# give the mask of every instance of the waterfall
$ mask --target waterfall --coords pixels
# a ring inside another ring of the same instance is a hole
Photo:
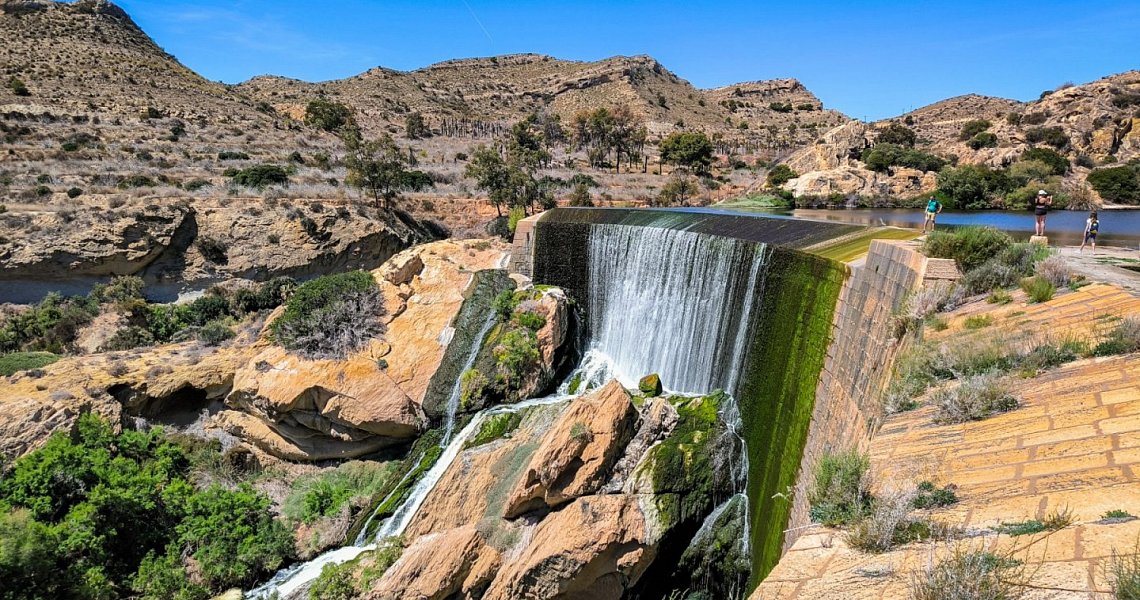
[[[245,597],[252,600],[260,600],[272,597],[276,593],[278,598],[286,598],[307,586],[319,576],[324,566],[331,564],[341,564],[354,559],[363,553],[375,549],[379,540],[389,537],[402,535],[435,485],[462,450],[467,440],[477,432],[484,419],[488,416],[518,411],[531,407],[558,403],[571,399],[568,395],[556,394],[551,396],[527,400],[516,404],[495,406],[477,413],[463,429],[455,435],[434,464],[423,476],[404,501],[382,525],[370,541],[365,533],[368,524],[352,545],[344,546],[327,552],[307,562],[281,570],[264,584],[247,593]],[[369,521],[375,518],[375,514],[369,517]]]
[[[452,436],[456,415],[458,411],[463,379],[462,375],[472,367],[482,346],[483,340],[496,322],[496,311],[489,310],[484,323],[475,337],[464,364],[448,398],[447,411],[444,432],[440,443],[441,447],[446,447]]]
[[[637,226],[604,224],[591,226],[589,241],[589,349],[606,354],[615,366],[615,375],[627,386],[635,385],[639,377],[656,371],[669,390],[702,394],[718,388],[732,392],[746,352],[748,324],[752,301],[762,283],[767,246],[689,231]]]

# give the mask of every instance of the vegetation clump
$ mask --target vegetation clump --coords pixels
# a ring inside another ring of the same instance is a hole
[[[718,410],[725,397],[719,392],[709,396],[692,398],[670,397],[679,414],[678,424],[669,437],[652,447],[643,464],[651,470],[655,498],[663,523],[668,527],[685,522],[696,522],[713,509],[715,496],[731,489],[735,474],[728,472],[727,461],[716,461],[716,440],[722,439],[723,426],[718,417]]]
[[[381,492],[385,486],[390,485],[397,470],[386,464],[367,461],[350,461],[316,475],[301,477],[294,481],[290,491],[283,504],[282,513],[292,521],[311,524],[320,518],[337,516],[346,505],[363,505],[365,500]]]
[[[958,502],[958,498],[955,492],[954,486],[949,485],[939,488],[929,481],[923,481],[918,484],[917,488],[917,492],[911,500],[911,506],[917,509],[938,508],[952,505]]]
[[[480,425],[479,431],[466,442],[464,448],[471,448],[483,445],[507,436],[521,425],[521,416],[516,412],[489,415]]]
[[[854,450],[850,450],[836,454],[824,454],[815,468],[813,486],[809,497],[811,521],[831,526],[850,524],[861,520],[870,513],[873,498],[870,492],[869,457]]]
[[[969,227],[951,231],[935,231],[928,235],[924,243],[923,252],[929,257],[954,259],[963,272],[969,272],[994,257],[1013,244],[1012,238],[1007,234],[993,227]]]
[[[61,356],[48,352],[16,352],[7,354],[0,354],[0,376],[10,376],[18,372],[41,368],[51,364],[59,360]]]
[[[1093,348],[1092,354],[1096,356],[1106,356],[1120,354],[1126,354],[1140,351],[1140,317],[1130,316],[1120,321],[1109,333],[1104,339]]]
[[[1023,563],[1010,557],[998,555],[987,551],[956,546],[949,555],[912,576],[910,587],[914,600],[1011,600],[1020,597],[1021,586],[1020,582],[1023,578]]]
[[[868,169],[880,172],[886,172],[893,167],[904,167],[916,169],[922,171],[938,171],[946,165],[947,161],[937,156],[900,145],[889,143],[879,143],[874,146],[863,151],[861,158]]]
[[[286,169],[277,165],[267,164],[260,164],[236,171],[232,176],[232,180],[235,184],[258,189],[273,185],[287,185],[289,174]]]
[[[363,270],[323,276],[305,283],[298,287],[287,303],[285,312],[270,325],[274,339],[277,343],[308,358],[342,358],[363,346],[366,341],[383,333],[383,326],[380,321],[385,309],[379,288],[371,274]]]
[[[1008,383],[992,373],[963,377],[957,386],[939,388],[930,399],[938,411],[936,421],[942,423],[959,423],[986,418],[995,414],[1015,409],[1019,404],[1017,398],[1010,392]]]
[[[204,600],[230,587],[248,587],[293,558],[292,537],[284,525],[271,516],[269,499],[244,484],[231,489],[215,485],[197,489],[189,480],[200,454],[168,437],[160,428],[145,432],[127,430],[117,435],[98,416],[80,416],[74,438],[62,433],[54,434],[43,447],[17,460],[0,484],[0,530],[5,540],[19,540],[20,552],[0,553],[0,572],[19,575],[22,597],[95,599],[134,598],[180,598]]]

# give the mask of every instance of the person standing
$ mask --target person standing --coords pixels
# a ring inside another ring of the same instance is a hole
[[[1086,225],[1084,231],[1084,238],[1078,252],[1082,252],[1086,244],[1091,242],[1092,253],[1095,254],[1096,240],[1099,230],[1099,224],[1097,211],[1093,210],[1086,221]]]
[[[934,231],[936,218],[943,208],[942,204],[933,196],[931,196],[926,207],[925,218],[923,228],[923,234],[927,233],[927,225],[929,225],[930,231]]]
[[[1042,189],[1037,194],[1034,205],[1036,222],[1035,233],[1036,236],[1045,236],[1045,231],[1046,217],[1053,201],[1052,197],[1046,190]]]

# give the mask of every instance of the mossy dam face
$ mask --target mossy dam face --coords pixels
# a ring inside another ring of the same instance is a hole
[[[889,371],[892,314],[923,277],[924,259],[900,244],[872,241],[866,261],[858,269],[825,257],[827,248],[867,233],[859,226],[698,210],[559,209],[522,221],[516,233],[512,269],[532,276],[535,283],[563,287],[580,306],[583,350],[605,353],[626,385],[649,373],[659,373],[666,388],[680,392],[703,393],[722,388],[737,399],[747,451],[747,491],[753,587],[770,571],[807,521],[808,474],[823,452],[864,445],[878,415],[872,407]]]

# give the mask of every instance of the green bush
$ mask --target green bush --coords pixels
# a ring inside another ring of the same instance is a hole
[[[296,281],[289,277],[279,277],[263,283],[252,289],[240,289],[234,292],[230,300],[230,310],[232,314],[238,315],[265,310],[270,310],[282,304],[285,300],[297,287]]]
[[[779,187],[786,183],[790,180],[799,176],[792,168],[785,164],[778,164],[769,172],[766,178],[767,184],[772,187]]]
[[[274,339],[280,345],[310,358],[343,358],[361,347],[370,339],[384,333],[380,318],[384,312],[383,299],[378,286],[370,273],[363,271],[352,271],[344,273],[323,276],[305,283],[298,287],[287,303],[285,312],[270,325]]]
[[[899,166],[911,168],[923,171],[940,171],[948,162],[937,156],[894,144],[884,143],[879,143],[874,146],[863,151],[861,159],[869,170],[885,172],[894,167]]]
[[[1032,144],[1043,143],[1058,149],[1066,148],[1070,142],[1069,136],[1065,133],[1063,128],[1059,127],[1037,127],[1025,131],[1025,137],[1026,141]]]
[[[346,105],[321,99],[310,102],[307,106],[304,118],[305,125],[330,132],[335,132],[348,125],[352,125],[353,119],[351,111]]]
[[[238,160],[247,160],[251,157],[244,152],[238,151],[220,151],[217,155],[217,159],[221,161]]]
[[[89,322],[99,311],[98,301],[94,296],[82,297],[64,297],[57,293],[50,293],[36,305],[27,310],[0,319],[0,354],[19,351],[44,351],[61,354],[71,348],[81,327]]]
[[[1039,275],[1027,279],[1022,282],[1022,288],[1026,293],[1032,303],[1039,303],[1046,302],[1052,299],[1056,290],[1054,284],[1045,277]]]
[[[967,144],[971,149],[978,150],[984,148],[994,148],[998,146],[998,139],[997,135],[991,132],[981,132],[969,139]]]
[[[929,257],[954,259],[963,272],[968,272],[994,257],[1012,245],[1013,241],[1009,235],[993,227],[969,227],[950,231],[937,231],[928,235],[924,243],[923,252]]]
[[[957,387],[943,387],[934,392],[931,401],[937,409],[936,423],[958,423],[983,419],[992,415],[1013,410],[1019,405],[1018,400],[1010,393],[1008,383],[994,374],[982,374],[963,378]]]
[[[1101,168],[1093,170],[1088,176],[1088,182],[1104,199],[1124,204],[1140,204],[1140,164],[1137,165]]]
[[[853,449],[839,454],[824,454],[815,468],[813,486],[809,497],[811,521],[831,526],[841,525],[855,522],[866,516],[870,511],[873,499],[870,493],[870,481],[868,473],[870,466],[869,457]]]
[[[56,433],[42,447],[18,459],[0,483],[0,549],[19,539],[19,553],[0,552],[0,572],[7,575],[6,581],[21,580],[21,594],[11,598],[44,598],[107,599],[133,597],[154,598],[207,598],[231,587],[248,587],[293,558],[291,534],[273,518],[268,499],[244,485],[231,490],[216,486],[197,491],[189,481],[192,464],[185,448],[167,438],[162,430],[113,432],[108,424],[91,414],[80,417],[74,434]],[[191,585],[183,558],[193,562],[198,585]],[[128,595],[127,587],[141,596]]]
[[[361,506],[369,499],[383,492],[394,480],[395,471],[389,464],[355,460],[340,464],[335,469],[327,470],[315,475],[300,477],[294,481],[283,503],[282,512],[291,521],[311,524],[320,518],[336,517],[345,506],[354,503]]]
[[[1138,542],[1130,554],[1118,554],[1115,548],[1105,569],[1106,575],[1112,594],[1112,598],[1119,600],[1135,600],[1140,599],[1140,542]],[[1140,95],[1136,95],[1138,104],[1140,102]]]
[[[1051,169],[1053,175],[1063,175],[1067,173],[1071,167],[1070,161],[1066,158],[1054,150],[1047,148],[1031,148],[1023,152],[1018,161],[1038,161],[1048,165]]]
[[[47,352],[14,352],[16,353],[0,354],[0,376],[10,376],[18,372],[41,368],[51,364],[59,360],[60,356]]]
[[[145,328],[134,325],[129,325],[118,330],[108,339],[100,349],[104,351],[116,351],[129,350],[134,348],[153,345],[155,342],[155,337]]]
[[[1129,317],[1121,321],[1117,325],[1091,352],[1096,356],[1105,356],[1130,353],[1140,351],[1140,317]]]
[[[528,329],[510,330],[502,336],[492,352],[494,357],[497,371],[497,377],[501,380],[508,391],[520,389],[526,376],[538,365],[540,357],[536,335]]]
[[[183,184],[182,187],[184,190],[193,192],[203,188],[211,186],[210,182],[206,180],[198,178],[189,181]]]
[[[154,187],[158,185],[154,180],[147,176],[141,175],[132,175],[120,181],[118,185],[119,189],[125,189],[143,187]]]
[[[83,190],[77,187],[72,187],[67,190],[66,194],[69,198],[73,199],[78,197],[82,195]]]
[[[215,346],[236,336],[233,330],[222,321],[216,320],[203,325],[197,332],[196,338],[207,345],[211,346]]]
[[[993,208],[996,200],[1000,200],[1000,196],[1014,188],[1014,182],[1002,171],[990,169],[982,165],[964,165],[960,167],[942,169],[938,175],[939,192],[947,199],[946,204],[952,208],[973,209]]]
[[[228,246],[222,241],[216,238],[205,236],[200,236],[195,241],[195,246],[206,260],[212,263],[219,264],[226,264],[228,261]]]
[[[993,125],[990,121],[982,119],[975,120],[971,120],[964,124],[959,134],[959,141],[967,141],[981,133],[985,132]]]
[[[1020,596],[1021,589],[1020,582],[1024,576],[1020,562],[1005,556],[999,556],[986,551],[955,547],[949,555],[914,575],[910,584],[912,600],[1012,600]]]
[[[918,509],[937,508],[951,505],[958,502],[958,498],[952,486],[946,486],[942,488],[937,488],[931,481],[923,481],[917,487],[917,492],[911,501],[911,507]]]
[[[288,171],[280,166],[268,164],[261,164],[239,170],[232,176],[232,180],[235,184],[254,188],[263,188],[270,185],[286,185],[288,181]]]
[[[25,97],[30,95],[30,92],[23,81],[13,76],[9,79],[8,86],[12,93],[18,96]]]
[[[911,129],[899,123],[892,123],[876,138],[875,145],[890,144],[907,147],[913,147],[917,140],[917,134]]]

